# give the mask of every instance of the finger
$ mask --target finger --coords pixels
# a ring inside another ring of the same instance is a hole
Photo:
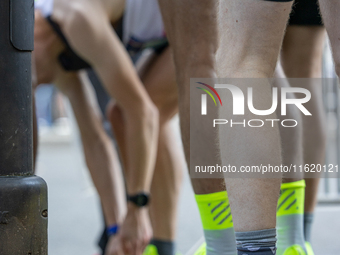
[[[132,246],[132,250],[131,255],[142,255],[140,254],[139,254],[137,249],[138,245],[137,241],[136,240],[133,242],[131,242]]]
[[[145,243],[141,241],[137,241],[136,244],[136,249],[137,255],[142,255],[147,245],[146,243],[145,245]]]
[[[141,242],[141,247],[143,251],[144,251],[147,246],[150,242],[151,240],[151,236],[150,238],[148,237],[144,237]]]
[[[119,248],[113,252],[112,255],[124,255],[124,253],[122,249],[120,248]]]
[[[119,248],[117,249],[116,247],[115,249],[111,249],[109,253],[107,254],[104,255],[124,255],[123,251]]]
[[[124,254],[128,255],[132,255],[133,253],[133,247],[132,243],[128,240],[123,240],[122,242],[122,246]]]

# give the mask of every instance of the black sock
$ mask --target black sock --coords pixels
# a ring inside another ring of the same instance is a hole
[[[158,255],[175,255],[175,243],[172,241],[167,241],[156,239],[152,239],[150,243],[156,247],[158,251]]]

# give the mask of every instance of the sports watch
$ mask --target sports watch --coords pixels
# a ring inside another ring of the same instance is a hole
[[[149,194],[147,194],[142,192],[134,195],[127,195],[127,200],[133,203],[138,207],[143,207],[147,205],[148,205],[150,197]]]

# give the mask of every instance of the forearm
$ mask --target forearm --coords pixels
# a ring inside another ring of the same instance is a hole
[[[57,86],[67,95],[70,100],[79,128],[82,140],[86,162],[94,184],[98,192],[102,202],[105,218],[108,225],[117,224],[121,223],[125,217],[126,209],[126,205],[124,183],[118,158],[113,146],[102,125],[102,120],[97,103],[94,97],[94,92],[88,83],[87,85],[88,80],[83,78],[81,83],[79,77],[66,74],[63,79],[56,82]]]
[[[125,138],[126,144],[126,151],[128,163],[126,167],[126,178],[128,194],[134,194],[138,192],[143,191],[148,193],[150,190],[151,183],[156,156],[158,132],[158,114],[156,110],[149,112],[147,116],[136,116],[134,115],[125,117],[126,121],[126,134]]]
[[[89,110],[87,115],[82,117],[87,117],[91,120],[83,124],[80,123],[85,121],[79,118],[78,120],[83,143],[85,158],[95,186],[101,199],[104,213],[107,225],[121,224],[126,214],[126,206],[124,181],[118,156],[116,151],[110,139],[103,128],[102,119],[93,89],[87,76],[83,74],[82,79],[85,91],[84,92],[92,106]]]
[[[84,153],[88,169],[89,169],[93,182],[100,197],[107,226],[116,225],[114,224],[121,225],[126,215],[126,206],[124,182],[117,156],[113,149],[113,146],[111,142],[107,140],[100,139],[94,142],[87,142],[82,135]],[[104,139],[110,139],[108,136]]]

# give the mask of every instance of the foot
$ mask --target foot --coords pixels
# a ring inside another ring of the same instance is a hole
[[[307,255],[303,248],[299,245],[294,245],[289,247],[284,251],[283,255]]]
[[[145,249],[143,253],[143,255],[159,255],[158,252],[158,251],[155,245],[149,244]]]
[[[305,242],[306,249],[307,251],[307,255],[314,255],[314,254],[311,244],[309,242]]]
[[[206,243],[204,242],[198,249],[194,254],[195,255],[206,255]]]
[[[143,253],[143,255],[159,255],[157,248],[155,245],[149,244],[145,249]],[[176,255],[182,255],[178,252],[176,252]]]

